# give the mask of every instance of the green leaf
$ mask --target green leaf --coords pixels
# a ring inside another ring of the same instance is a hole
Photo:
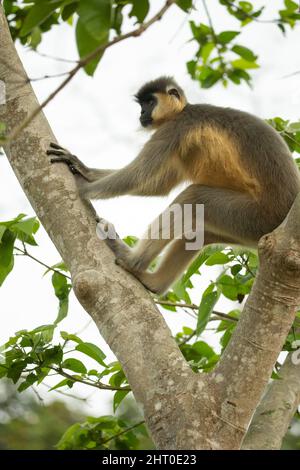
[[[28,14],[25,19],[22,27],[20,33],[20,37],[28,35],[34,28],[42,23],[62,4],[62,0],[57,1],[38,2],[30,9]]]
[[[192,346],[192,347],[197,353],[203,357],[210,358],[214,356],[215,354],[214,350],[205,342],[203,341],[196,341]]]
[[[77,345],[75,349],[94,359],[95,360],[101,365],[106,368],[107,366],[103,360],[107,357],[106,356],[101,349],[97,346],[91,343],[87,342],[81,342],[81,343]]]
[[[44,274],[44,277],[47,273],[52,272],[50,273],[54,272],[51,270],[54,269],[60,271],[69,272],[69,270],[63,261],[61,261],[51,266],[52,269],[47,269]]]
[[[67,316],[68,312],[69,303],[68,298],[64,298],[59,300],[59,307],[58,314],[54,322],[55,326],[56,325],[59,323]]]
[[[178,6],[178,7],[182,9],[183,11],[188,12],[190,11],[193,5],[193,0],[177,0],[176,3]]]
[[[250,2],[246,1],[240,1],[239,4],[239,6],[244,12],[249,13],[253,10],[253,6]]]
[[[55,328],[55,325],[49,324],[51,325],[43,325],[39,327],[38,327],[30,332],[28,333],[31,334],[42,333],[42,336],[44,343],[48,344],[51,340],[52,341]]]
[[[115,413],[117,409],[120,405],[129,392],[130,391],[118,391],[114,394],[113,405],[113,409],[114,413]]]
[[[223,265],[229,262],[231,259],[227,254],[220,252],[218,252],[213,254],[206,260],[205,264],[208,266],[219,265]]]
[[[254,69],[259,68],[259,65],[255,62],[250,62],[242,58],[231,62],[232,66],[236,68],[243,69]]]
[[[2,225],[0,225],[0,244],[2,239],[2,238],[6,230],[6,226]]]
[[[12,271],[14,264],[14,258],[13,251],[16,235],[9,230],[5,230],[2,234],[0,245],[0,287],[8,275]]]
[[[300,122],[294,122],[292,123],[291,123],[287,126],[286,131],[292,133],[300,132]]]
[[[87,370],[83,363],[79,360],[74,358],[69,358],[65,360],[61,365],[62,368],[71,370],[77,373],[84,374],[88,373],[87,372]]]
[[[111,0],[81,0],[79,5],[78,14],[79,15],[81,24],[84,26],[86,32],[93,38],[97,41],[97,45],[103,43],[107,41],[109,30],[110,30],[112,13],[112,4]]]
[[[246,47],[240,45],[236,45],[232,47],[232,51],[239,55],[244,59],[247,61],[252,62],[253,62],[257,59],[257,55],[254,54],[253,51]]]
[[[215,44],[212,42],[207,42],[202,48],[201,46],[201,50],[200,54],[203,60],[203,62],[205,65],[211,53],[215,47]]]
[[[82,343],[83,341],[77,336],[73,334],[68,334],[67,332],[63,331],[60,332],[62,338],[66,341],[73,341],[77,343]]]
[[[228,43],[238,35],[241,33],[237,31],[224,31],[217,35],[217,41],[223,45],[224,45]]]
[[[67,450],[77,448],[72,446],[76,444],[77,438],[77,434],[80,433],[81,429],[81,425],[80,423],[76,423],[74,424],[68,428],[59,441],[56,446],[57,449],[62,450]]]
[[[126,377],[123,371],[124,370],[120,370],[114,374],[110,377],[109,384],[114,387],[119,387],[126,381]]]
[[[49,388],[49,392],[62,387],[67,386],[69,381],[71,380],[69,379],[64,379],[58,383],[50,389]]]
[[[284,3],[287,9],[292,12],[293,11],[299,9],[299,5],[295,2],[291,0],[284,0]]]
[[[25,390],[31,386],[36,382],[38,378],[36,374],[32,373],[30,373],[26,378],[26,380],[20,384],[20,385],[18,388],[18,392],[20,392],[20,393]]]
[[[18,381],[23,371],[27,366],[27,362],[23,360],[21,361],[17,361],[12,363],[9,368],[7,372],[7,377],[11,379],[15,384]]]
[[[108,40],[109,37],[108,30],[106,36],[103,35],[103,39],[101,41],[97,40],[89,33],[81,19],[79,18],[77,22],[76,29],[76,39],[78,51],[81,59],[85,58],[87,56],[91,53],[95,51],[100,45],[105,44]],[[103,54],[103,51],[100,51],[84,68],[87,74],[91,76],[93,75],[101,58]]]
[[[24,220],[22,220],[14,224],[13,227],[22,232],[28,235],[32,235],[36,233],[38,230],[40,226],[40,224],[36,217],[32,217]]]
[[[63,354],[63,352],[61,346],[55,346],[53,347],[45,350],[42,355],[43,364],[43,367],[52,365],[53,364],[60,364],[62,360]]]
[[[201,252],[197,258],[191,264],[183,277],[183,282],[186,283],[193,274],[199,274],[199,269],[211,255],[224,249],[226,245],[222,245],[218,244],[220,245],[209,245],[205,247],[201,250]]]
[[[223,295],[231,300],[237,300],[237,297],[239,293],[238,283],[237,285],[236,280],[228,275],[223,275],[218,281],[217,283],[221,290]]]
[[[79,3],[79,1],[75,1],[71,3],[70,3],[63,7],[62,11],[61,16],[64,21],[67,21],[76,11],[78,7]]]
[[[202,296],[202,297],[198,312],[198,319],[197,323],[196,334],[199,336],[204,330],[207,324],[212,312],[214,307],[218,300],[220,296],[220,295],[219,291],[215,291]]]
[[[55,272],[52,276],[52,285],[53,285],[56,297],[59,299],[59,309],[57,317],[54,323],[56,326],[60,322],[67,316],[69,303],[68,300],[69,294],[71,287],[68,283],[67,278],[62,274]]]
[[[147,15],[149,11],[150,3],[149,5],[149,0],[133,0],[133,5],[131,10],[129,14],[129,17],[136,17],[139,23],[142,23]]]
[[[223,76],[221,72],[216,70],[211,69],[209,73],[207,74],[206,74],[205,78],[201,78],[201,75],[199,78],[201,87],[205,89],[211,88],[214,85],[219,81],[222,77]]]

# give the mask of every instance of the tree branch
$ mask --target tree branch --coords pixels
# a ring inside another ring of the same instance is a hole
[[[169,330],[150,295],[134,277],[115,265],[112,253],[96,235],[95,213],[90,203],[79,199],[75,179],[65,165],[50,165],[46,152],[50,142],[55,140],[43,113],[39,111],[18,136],[5,145],[5,152],[20,182],[34,209],[71,273],[74,291],[79,301],[94,320],[104,338],[120,362],[137,401],[142,404],[146,422],[158,449],[238,449],[268,380],[285,338],[292,324],[297,307],[300,303],[300,195],[296,200],[285,223],[271,234],[264,236],[259,245],[260,269],[253,288],[232,338],[219,364],[211,374],[194,374],[184,359]],[[39,107],[30,83],[26,83],[26,75],[11,39],[2,8],[0,6],[0,79],[6,84],[6,104],[0,106],[0,120],[5,121],[10,133]],[[24,85],[16,89],[12,84],[17,76],[24,76]]]
[[[255,413],[250,426],[243,443],[243,449],[256,449],[261,450],[265,449],[274,450],[281,449],[282,441],[287,431],[291,421],[300,403],[300,364],[292,361],[295,353],[289,353],[278,374],[280,378],[272,381],[269,385],[263,398]]]
[[[19,134],[17,138],[6,144],[4,149],[10,163],[34,210],[45,228],[71,273],[74,291],[79,301],[94,320],[102,335],[117,357],[121,364],[137,401],[143,404],[145,419],[158,448],[176,448],[176,440],[182,426],[182,418],[185,414],[185,391],[187,383],[194,384],[194,375],[184,359],[161,314],[157,309],[151,296],[137,280],[114,263],[114,258],[107,245],[96,236],[95,212],[91,204],[79,198],[74,177],[64,165],[51,165],[46,151],[51,141],[56,140],[42,111],[37,113],[38,104],[30,83],[26,83],[26,75],[11,38],[2,7],[0,5],[0,80],[6,84],[6,104],[0,106],[0,121],[5,121],[10,132],[34,113],[35,117]],[[24,76],[24,84],[17,89],[12,85],[16,77]],[[191,446],[187,442],[186,449]],[[186,439],[190,438],[187,432]]]
[[[284,222],[270,234],[263,236],[258,245],[260,261],[260,267],[253,287],[231,340],[224,353],[219,363],[209,378],[212,395],[218,397],[217,410],[231,422],[232,428],[226,430],[232,437],[232,442],[240,443],[239,429],[242,434],[242,429],[246,430],[253,413],[269,380],[275,363],[294,320],[300,301],[300,198],[299,194]]]
[[[6,142],[9,142],[15,139],[29,124],[39,113],[42,109],[48,105],[57,95],[74,77],[78,72],[100,54],[102,54],[109,48],[131,37],[138,37],[148,29],[153,24],[161,19],[166,12],[176,0],[166,0],[165,4],[150,20],[131,31],[125,34],[116,37],[108,43],[100,45],[95,50],[79,61],[74,68],[67,72],[67,76],[57,88],[39,105],[34,108],[19,125],[12,129],[6,138]],[[25,78],[28,82],[28,77]]]

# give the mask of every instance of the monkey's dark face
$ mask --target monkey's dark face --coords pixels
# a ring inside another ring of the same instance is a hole
[[[143,85],[135,96],[136,101],[140,104],[141,108],[140,122],[143,127],[151,129],[157,128],[182,111],[187,102],[183,91],[171,77],[161,77]]]
[[[140,120],[141,125],[146,128],[146,127],[151,126],[152,122],[153,124],[153,119],[152,115],[153,111],[157,104],[157,98],[153,95],[149,95],[145,97],[140,102],[141,109]]]

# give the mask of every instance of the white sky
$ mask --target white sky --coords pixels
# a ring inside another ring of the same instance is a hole
[[[246,85],[231,85],[225,90],[220,84],[209,90],[203,90],[187,75],[185,63],[193,57],[197,44],[187,43],[191,36],[186,15],[173,6],[161,22],[156,24],[140,38],[132,39],[108,49],[93,79],[81,72],[73,80],[45,110],[46,114],[59,142],[81,158],[88,166],[117,168],[125,165],[134,158],[148,136],[138,126],[138,107],[131,97],[143,82],[163,74],[173,75],[185,90],[190,102],[208,102],[216,105],[237,107],[265,118],[277,116],[297,121],[300,117],[299,107],[300,99],[299,74],[285,79],[281,78],[300,69],[299,40],[299,28],[289,33],[285,39],[275,25],[254,23],[246,27],[237,39],[239,43],[249,47],[259,54],[260,70],[253,72],[253,91]],[[36,327],[53,321],[57,311],[57,302],[52,290],[50,278],[42,278],[43,268],[28,259],[17,257],[14,271],[7,279],[0,291],[1,325],[0,344],[6,341],[7,337],[19,329]],[[95,203],[98,213],[115,224],[120,235],[141,235],[147,225],[167,204],[167,198],[145,198],[124,197]],[[13,219],[20,211],[33,216],[33,211],[5,158],[0,156],[0,220]],[[39,51],[69,59],[77,57],[73,29],[63,25],[44,35]],[[58,73],[69,69],[70,65],[44,58],[18,47],[24,65],[31,78]],[[87,390],[76,385],[72,390],[84,396],[92,395],[87,413],[111,413],[110,393]],[[80,330],[90,320],[72,293],[69,314],[60,329],[74,332]],[[30,249],[31,253],[50,265],[56,263],[60,258],[44,230],[40,229],[37,236],[39,247]],[[216,30],[238,29],[239,23],[228,16],[215,0],[210,0],[210,9]],[[61,79],[34,81],[33,86],[40,100],[48,96]],[[94,324],[90,324],[81,335],[85,339],[96,343],[113,358]],[[193,325],[191,319],[183,313],[165,313],[166,318],[173,331],[177,331],[180,325]],[[265,19],[271,18],[273,12],[282,7],[283,0],[253,1],[254,5],[268,4],[264,15]],[[202,291],[215,276],[215,269],[209,268],[201,279],[201,286],[193,293],[195,301],[200,300]],[[207,23],[201,4],[198,0],[199,8],[193,14],[194,21]],[[219,308],[226,312],[233,304],[223,300]],[[155,12],[165,2],[155,0]]]

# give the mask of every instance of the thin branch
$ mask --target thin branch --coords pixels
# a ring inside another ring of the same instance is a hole
[[[300,402],[300,366],[293,359],[293,352],[290,352],[286,358],[278,373],[279,379],[273,380],[268,386],[266,392],[257,408],[243,443],[243,449],[272,450],[280,449],[282,444],[282,440],[285,435]]]
[[[216,33],[213,25],[212,18],[210,14],[209,10],[207,6],[206,0],[202,0],[202,2],[205,12],[207,16],[210,27],[212,32],[212,36],[216,47],[218,58],[219,58],[220,64],[223,68],[224,72],[226,71],[226,65],[223,59],[223,58],[220,45],[218,41]]]
[[[70,398],[87,403],[88,402],[88,398],[80,397],[78,395],[74,395],[69,393],[64,392],[60,390],[54,389],[56,390],[52,390],[52,391],[67,397]],[[40,383],[49,390],[52,388],[54,388],[44,382]],[[33,390],[33,387],[32,388]]]
[[[116,37],[108,43],[100,45],[91,53],[79,61],[75,67],[69,71],[67,78],[38,106],[29,115],[19,126],[12,130],[5,140],[6,143],[16,139],[16,138],[40,112],[43,108],[51,102],[56,96],[73,78],[78,72],[80,70],[92,61],[97,56],[104,53],[110,47],[131,37],[138,37],[148,29],[153,24],[161,19],[166,12],[176,0],[167,0],[164,6],[147,22],[142,24],[137,28],[125,34]]]
[[[114,435],[107,439],[101,441],[100,444],[101,445],[105,444],[107,443],[132,430],[143,424],[145,424],[145,421],[143,420],[139,422]]]
[[[182,308],[186,308],[194,310],[198,310],[199,306],[195,304],[189,304],[185,303],[175,302],[160,300],[155,300],[156,304],[169,306]],[[212,313],[216,316],[229,321],[238,322],[238,319],[228,314],[225,314],[221,312],[217,311],[213,311]]]
[[[28,77],[27,82],[32,82],[41,81],[46,79],[50,79],[57,78],[64,76],[69,75],[69,71],[65,71],[60,73],[47,75],[47,74],[43,76],[39,77],[32,78]]]
[[[26,248],[23,250],[15,246],[14,249],[20,252],[24,256],[26,256],[30,258],[39,264],[46,268],[46,269],[61,275],[70,280],[71,280],[71,277],[64,273],[49,266],[40,260],[36,258],[28,252]]]
[[[73,63],[71,64],[77,63],[80,61],[77,59],[71,60],[73,59],[67,59],[55,56],[49,54],[43,53],[35,49],[28,47],[27,50],[29,52],[33,52],[42,57],[53,60],[58,62],[69,63]]]
[[[132,390],[128,387],[115,387],[104,384],[101,382],[94,383],[83,379],[80,379],[71,375],[67,373],[62,369],[60,368],[51,367],[47,366],[51,369],[58,373],[58,374],[75,382],[82,383],[82,384],[91,386],[102,390],[119,391],[130,391]]]
[[[280,23],[280,19],[266,20],[262,20],[258,18],[257,18],[241,9],[237,4],[236,6],[233,2],[229,1],[226,1],[227,5],[223,5],[226,6],[230,6],[233,8],[235,8],[235,11],[238,12],[242,13],[245,17],[245,19],[248,18],[254,21],[255,22],[264,24],[276,24]]]

